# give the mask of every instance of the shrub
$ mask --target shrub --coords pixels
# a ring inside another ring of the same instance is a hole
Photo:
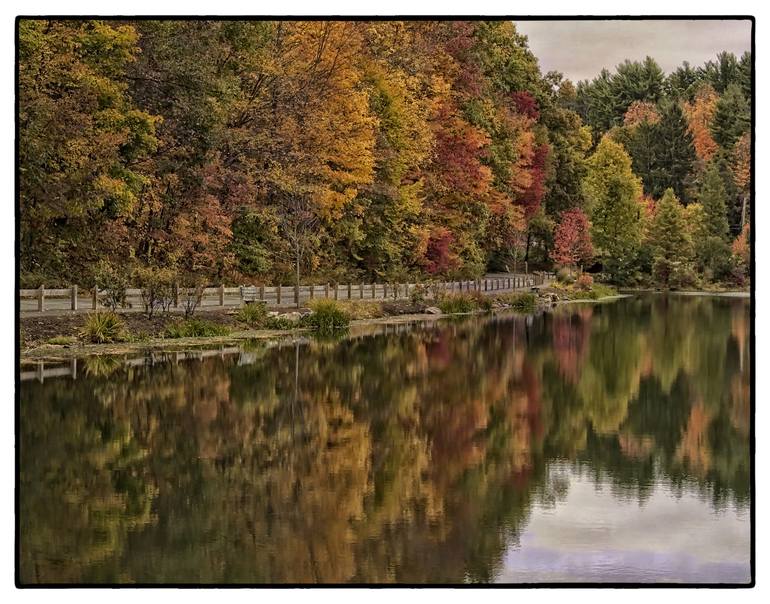
[[[186,285],[179,287],[176,293],[183,309],[185,318],[191,318],[195,311],[200,305],[202,301],[206,285],[200,278],[191,278]]]
[[[410,301],[412,305],[421,305],[425,303],[426,299],[430,292],[428,286],[423,284],[417,283],[414,287],[410,292]]]
[[[513,294],[508,298],[508,302],[513,310],[522,313],[533,313],[536,309],[536,295],[529,293],[523,293],[519,294]]]
[[[268,317],[266,304],[256,303],[244,305],[236,315],[236,319],[252,328],[260,328],[266,325]]]
[[[442,297],[438,302],[438,306],[443,313],[450,314],[469,313],[476,309],[476,304],[474,298],[469,294],[455,294]]]
[[[577,288],[586,291],[590,290],[594,282],[593,278],[590,274],[582,273],[577,279],[575,284]]]
[[[206,320],[193,318],[182,321],[176,321],[168,325],[165,330],[165,337],[170,338],[187,338],[204,337],[223,336],[227,335],[231,332],[228,327]]]
[[[152,318],[155,311],[160,310],[164,312],[168,311],[174,299],[174,287],[175,275],[173,271],[165,268],[151,267],[142,267],[135,269],[133,274],[133,278],[141,290],[141,296],[147,318]]]
[[[315,329],[321,332],[331,332],[335,330],[344,329],[348,327],[350,322],[350,317],[340,304],[332,300],[318,300],[311,304],[312,313],[302,318],[301,325]]]
[[[559,283],[567,284],[571,284],[575,282],[575,277],[573,273],[569,268],[565,267],[561,267],[556,274],[556,278]]]
[[[487,312],[491,311],[493,307],[493,300],[491,296],[484,295],[479,291],[473,291],[470,295],[476,308]]]
[[[125,341],[128,337],[124,321],[115,313],[111,311],[90,313],[87,317],[84,325],[80,333],[81,339],[93,343],[112,343]]]
[[[118,308],[126,307],[126,289],[129,284],[128,278],[125,271],[105,261],[100,261],[94,273],[94,281],[96,286],[101,292],[99,298],[101,304],[114,311]]]
[[[673,268],[669,277],[669,286],[676,289],[685,289],[699,286],[699,280],[693,268],[690,264],[682,263],[676,263]]]
[[[344,302],[340,303],[341,308],[346,311],[351,319],[368,319],[379,318],[385,316],[383,309],[382,303],[375,301],[357,301],[353,302]]]
[[[264,327],[267,329],[280,330],[288,330],[296,328],[300,326],[299,322],[291,320],[285,317],[277,316],[272,317],[267,317]]]

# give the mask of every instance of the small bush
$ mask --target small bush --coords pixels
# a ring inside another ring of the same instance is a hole
[[[485,295],[478,291],[473,291],[470,295],[476,308],[487,312],[491,311],[493,307],[493,297]]]
[[[507,303],[510,304],[511,308],[517,312],[524,313],[533,313],[536,309],[536,297],[534,294],[526,293],[514,294],[507,299]]]
[[[146,315],[151,318],[156,311],[168,312],[174,298],[174,287],[175,275],[173,271],[167,268],[149,267],[141,267],[134,270],[133,278],[141,290],[141,296]]]
[[[350,322],[350,317],[341,305],[332,300],[319,300],[314,302],[311,306],[312,313],[302,318],[301,323],[302,326],[312,328],[322,332],[331,332],[335,330],[344,329],[348,327]]]
[[[589,274],[583,272],[577,279],[575,284],[578,289],[586,291],[590,290],[593,285],[594,281],[593,277]]]
[[[575,278],[574,274],[568,267],[563,267],[558,270],[556,274],[556,278],[559,283],[567,284],[571,284],[575,282]]]
[[[252,328],[261,328],[266,325],[268,318],[268,312],[265,304],[257,303],[254,303],[243,306],[236,315],[236,319]]]
[[[96,286],[100,292],[99,301],[105,306],[114,311],[118,308],[126,307],[126,289],[129,284],[129,280],[125,271],[105,261],[101,261],[94,272],[94,279]]]
[[[476,302],[471,294],[454,294],[442,297],[438,302],[438,306],[443,313],[448,314],[470,313],[476,309]]]
[[[111,311],[90,313],[87,317],[84,325],[80,333],[81,339],[93,343],[110,343],[126,341],[128,339],[128,335],[124,321],[115,313]]]
[[[424,304],[430,291],[427,285],[421,284],[415,284],[414,288],[410,292],[410,300],[411,304],[416,305],[420,305]]]
[[[167,326],[164,333],[166,338],[185,338],[206,337],[223,336],[227,335],[231,332],[228,327],[206,320],[194,318],[182,321],[175,321]]]
[[[300,326],[299,322],[291,320],[285,317],[277,316],[272,317],[267,317],[264,326],[265,329],[280,330],[290,330]]]
[[[187,284],[178,288],[177,293],[180,304],[184,310],[184,315],[186,319],[192,317],[196,309],[201,305],[206,286],[205,282],[199,277],[187,278]]]
[[[346,311],[351,319],[368,319],[379,318],[385,316],[383,309],[382,303],[375,301],[356,301],[354,302],[344,302],[340,303],[340,307],[345,311]]]

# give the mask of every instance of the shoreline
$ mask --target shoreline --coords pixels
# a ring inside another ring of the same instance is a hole
[[[65,345],[45,344],[29,349],[20,351],[20,363],[51,359],[65,360],[83,356],[100,355],[116,355],[147,351],[179,351],[220,345],[237,344],[245,341],[262,340],[268,341],[309,335],[313,333],[310,328],[297,328],[285,330],[239,330],[225,336],[213,336],[193,338],[153,338],[143,341],[118,343]],[[397,315],[368,319],[358,319],[350,321],[349,332],[362,332],[368,327],[395,325],[418,322],[432,322],[454,318],[491,314],[496,315],[509,313],[524,316],[548,311],[562,305],[585,303],[593,304],[611,302],[643,293],[670,293],[680,295],[703,295],[744,298],[750,297],[749,292],[656,292],[652,290],[631,291],[627,290],[615,295],[592,299],[576,299],[558,300],[552,304],[540,299],[534,313],[520,313],[508,308],[495,309],[489,312],[479,310],[467,313],[440,314],[420,313]]]

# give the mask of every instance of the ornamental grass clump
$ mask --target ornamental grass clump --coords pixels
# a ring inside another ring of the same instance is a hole
[[[350,321],[350,316],[338,303],[332,300],[319,300],[311,304],[311,314],[302,318],[301,323],[302,327],[308,327],[318,331],[327,333],[348,328]]]
[[[472,295],[463,293],[444,296],[438,302],[438,306],[443,313],[448,314],[457,314],[473,312],[477,307],[477,302]]]
[[[260,328],[265,327],[268,321],[268,312],[265,304],[257,303],[251,303],[253,304],[248,304],[241,308],[236,315],[236,319],[240,322],[245,324],[252,328]]]
[[[520,313],[533,313],[536,309],[536,299],[535,295],[528,293],[523,293],[521,294],[514,294],[509,297],[508,302],[513,310]]]
[[[81,339],[87,342],[94,343],[112,343],[125,341],[129,338],[124,321],[115,313],[111,311],[100,312],[90,313],[87,317],[84,325],[80,332]]]

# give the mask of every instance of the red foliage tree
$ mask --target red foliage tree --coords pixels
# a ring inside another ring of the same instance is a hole
[[[450,249],[454,239],[452,233],[446,229],[441,228],[434,231],[429,238],[425,255],[425,270],[431,274],[438,274],[443,273],[450,269],[455,267],[457,263],[456,257],[452,254]]]
[[[545,192],[546,168],[546,163],[550,149],[548,144],[541,144],[535,148],[530,169],[531,179],[531,183],[517,201],[518,205],[523,207],[527,221],[537,212],[541,205]]]
[[[590,235],[590,223],[584,212],[578,208],[574,208],[563,213],[561,219],[554,236],[554,248],[551,254],[552,260],[557,263],[565,265],[581,264],[588,261],[593,255],[593,247]]]
[[[525,91],[511,92],[511,97],[518,113],[526,116],[535,121],[539,118],[540,113],[538,103],[531,93]]]

